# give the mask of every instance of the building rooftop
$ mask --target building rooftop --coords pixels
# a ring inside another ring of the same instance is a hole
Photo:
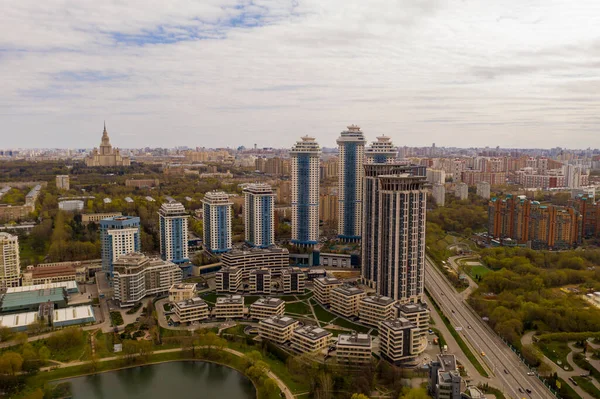
[[[208,306],[204,300],[198,297],[196,297],[183,301],[177,302],[176,305],[178,308],[183,309],[191,308],[196,307],[208,307]]]
[[[69,308],[58,309],[54,310],[52,319],[53,323],[61,323],[73,321],[84,321],[92,319],[95,321],[95,317],[94,312],[91,305],[84,305],[86,306],[67,307]]]
[[[7,288],[6,293],[8,294],[24,292],[33,291],[37,291],[45,289],[63,288],[70,292],[79,292],[77,284],[75,280],[59,282],[54,283],[40,284],[27,286],[13,287]]]
[[[446,371],[453,371],[457,369],[457,364],[455,355],[451,354],[439,354],[437,357],[438,361],[441,365],[443,370]]]
[[[371,336],[367,334],[361,333],[354,333],[350,334],[340,334],[338,337],[338,345],[351,346],[359,346],[366,347],[370,348],[372,343]]]
[[[254,269],[250,271],[250,275],[255,275],[259,274],[264,275],[271,275],[271,270],[266,268],[263,268],[259,269]]]
[[[332,336],[332,333],[318,326],[311,326],[307,325],[299,328],[294,331],[294,333],[302,336],[311,340],[317,340],[324,337],[328,336]]]
[[[266,248],[261,248],[257,247],[240,249],[239,248],[235,248],[228,252],[222,255],[224,259],[231,258],[241,256],[250,255],[255,256],[269,254],[273,253],[274,254],[289,254],[288,249],[274,246],[271,246]]]
[[[365,291],[361,289],[351,285],[347,284],[343,284],[342,286],[337,287],[332,290],[335,291],[335,292],[345,296],[351,296],[360,295],[365,293]]]
[[[321,277],[323,278],[319,278],[315,279],[315,282],[319,282],[324,285],[338,285],[343,283],[335,277]]]
[[[270,307],[275,308],[279,306],[283,303],[285,303],[286,302],[282,300],[283,299],[267,297],[269,298],[260,298],[251,305],[252,306],[256,305],[259,306]]]
[[[408,304],[401,304],[400,303],[396,304],[396,306],[401,312],[406,313],[413,313],[422,312],[428,310],[426,306],[423,304],[416,304],[412,303]]]
[[[194,283],[180,283],[178,284],[173,284],[170,288],[169,290],[175,290],[188,291],[192,290],[192,291],[196,289],[196,284]]]
[[[241,272],[242,270],[240,267],[236,266],[224,266],[217,272],[230,273],[234,273]]]
[[[52,288],[30,291],[7,293],[2,296],[0,300],[1,301],[0,310],[4,311],[4,310],[26,306],[31,306],[47,302],[60,302],[65,300],[66,294],[65,288]]]
[[[219,297],[215,300],[217,305],[222,304],[220,305],[233,304],[244,304],[244,298],[240,295],[226,295],[228,296]]]
[[[26,327],[31,324],[38,320],[38,312],[23,312],[25,313],[20,313],[0,315],[0,326],[14,329],[20,327]]]
[[[288,316],[272,316],[274,317],[267,318],[260,321],[259,324],[268,324],[283,328],[292,325],[296,323],[296,320]]]
[[[368,296],[364,297],[361,301],[381,306],[386,306],[395,303],[395,301],[391,298],[386,296],[378,295],[371,295],[373,296]]]
[[[415,325],[408,320],[409,319],[403,318],[401,316],[401,318],[385,320],[381,322],[381,325],[383,325],[390,329],[390,330],[397,331],[403,330],[409,328],[415,328]]]
[[[35,267],[30,270],[33,279],[46,278],[50,278],[59,276],[70,275],[76,275],[76,271],[75,267],[67,265],[55,265],[57,266]]]

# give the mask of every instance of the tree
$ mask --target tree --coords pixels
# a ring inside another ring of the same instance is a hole
[[[428,399],[430,398],[427,392],[424,388],[410,388],[407,393],[403,395],[403,394],[400,395],[399,399]]]
[[[550,376],[554,371],[553,367],[546,362],[547,361],[542,361],[540,365],[538,367],[538,372],[541,376],[546,377]]]
[[[540,351],[532,345],[530,344],[528,345],[523,345],[521,352],[524,358],[530,366],[536,367],[541,364],[542,360],[542,355]]]
[[[10,340],[14,337],[14,334],[9,327],[1,326],[0,329],[0,342],[6,342]]]
[[[266,378],[263,384],[263,388],[268,397],[270,396],[278,391],[278,387],[276,383],[273,379],[269,378]]]
[[[369,399],[366,395],[359,393],[354,393],[351,397],[351,399]]]
[[[0,371],[4,374],[8,374],[15,375],[22,370],[23,359],[19,353],[9,351],[3,354],[0,358]]]
[[[49,349],[45,346],[43,346],[39,349],[38,353],[40,360],[45,363],[46,362],[47,362],[50,357],[51,354]]]

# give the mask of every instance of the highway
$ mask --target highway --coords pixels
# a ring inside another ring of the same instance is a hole
[[[463,339],[474,350],[474,354],[484,366],[493,371],[495,378],[501,385],[497,387],[507,395],[513,398],[529,398],[533,399],[546,398],[556,398],[536,376],[528,376],[529,369],[522,363],[518,357],[482,319],[463,301],[461,295],[455,291],[442,273],[428,260],[425,269],[425,287],[454,327],[462,327],[459,333]],[[530,394],[526,393],[526,389],[532,390]],[[480,355],[483,351],[485,356]]]

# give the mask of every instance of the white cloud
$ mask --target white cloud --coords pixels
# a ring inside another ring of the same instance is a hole
[[[0,121],[8,134],[3,135],[2,147],[34,146],[91,147],[96,145],[105,118],[114,144],[123,147],[188,145],[193,146],[291,146],[301,134],[313,133],[323,145],[333,146],[339,131],[350,123],[360,124],[370,140],[381,133],[391,135],[397,145],[470,145],[595,147],[599,144],[598,128],[600,28],[596,20],[600,7],[597,1],[542,0],[486,2],[472,0],[290,1],[249,0],[157,1],[45,1],[22,0],[12,2],[0,16]]]

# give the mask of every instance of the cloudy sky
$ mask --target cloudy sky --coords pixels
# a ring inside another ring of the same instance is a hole
[[[381,134],[389,134],[397,145],[432,145],[526,147],[600,147],[600,0],[198,0],[3,0],[0,16],[0,121],[2,128],[0,147],[97,147],[105,119],[113,145],[121,147],[164,146],[257,146],[289,147],[303,134],[315,135],[323,146],[334,146],[339,132],[352,122],[361,126],[369,141]]]

